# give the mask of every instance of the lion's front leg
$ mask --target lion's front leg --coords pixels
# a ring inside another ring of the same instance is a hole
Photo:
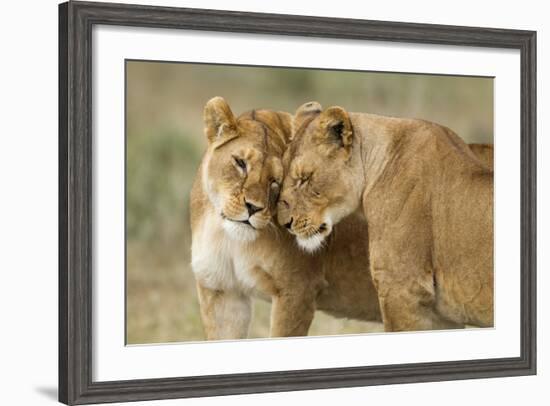
[[[454,322],[443,318],[437,311],[437,301],[434,271],[431,267],[430,252],[427,244],[418,244],[418,237],[416,240],[417,244],[393,239],[389,245],[387,238],[373,242],[370,257],[371,274],[377,291],[385,331],[405,331],[432,330],[464,327]],[[399,247],[398,251],[393,247]]]
[[[437,311],[437,301],[435,273],[433,262],[434,241],[429,200],[429,194],[425,185],[415,179],[410,180],[400,189],[384,189],[377,192],[380,196],[390,196],[371,205],[371,200],[364,198],[365,215],[369,220],[369,251],[371,274],[378,295],[385,331],[402,331],[429,330],[461,327],[452,322],[444,319]]]
[[[237,292],[208,289],[197,282],[197,289],[200,306],[201,317],[207,340],[236,339],[247,338],[252,315],[252,302],[250,296]]]
[[[271,321],[271,328],[270,337],[277,337],[307,336],[310,327],[313,319],[316,307],[315,302],[315,295],[310,292],[292,292],[286,293],[283,291],[272,298]]]
[[[373,279],[377,288],[380,305],[385,331],[411,331],[459,328],[464,327],[442,317],[436,311],[436,297],[432,281],[427,277],[428,272],[422,270],[418,273],[416,278],[404,279],[394,276],[401,271],[395,269],[374,269]]]

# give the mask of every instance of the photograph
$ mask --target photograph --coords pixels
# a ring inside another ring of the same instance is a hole
[[[215,64],[125,59],[125,127],[126,345],[311,336],[325,336],[494,327],[494,245],[493,228],[494,77]]]

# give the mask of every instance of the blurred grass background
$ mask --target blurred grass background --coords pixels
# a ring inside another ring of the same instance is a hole
[[[488,78],[293,69],[126,61],[127,175],[126,207],[127,231],[127,344],[155,343],[204,340],[190,260],[189,192],[206,143],[203,133],[202,110],[207,100],[215,96],[224,96],[236,115],[252,108],[266,108],[292,112],[305,101],[317,100],[324,106],[339,105],[351,111],[427,119],[450,127],[468,142],[493,142],[493,80]],[[380,324],[332,318],[318,311],[310,331],[311,336],[382,331]],[[269,304],[258,300],[255,304],[255,314],[250,337],[267,337],[269,332]]]

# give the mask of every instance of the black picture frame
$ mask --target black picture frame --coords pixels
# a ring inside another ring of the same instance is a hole
[[[314,17],[100,3],[74,2],[59,4],[59,401],[69,404],[146,400],[329,388],[526,375],[536,374],[536,32],[530,31]],[[521,355],[516,358],[508,358],[359,367],[318,369],[173,378],[99,382],[92,381],[92,202],[92,29],[95,24],[298,36],[518,49],[521,55],[521,319]]]

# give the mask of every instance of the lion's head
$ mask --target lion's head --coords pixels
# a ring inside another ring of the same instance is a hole
[[[359,204],[361,192],[354,169],[350,164],[354,146],[352,125],[348,114],[340,107],[332,107],[323,111],[317,102],[309,102],[298,108],[294,118],[292,142],[284,155],[285,177],[278,207],[278,222],[294,234],[300,247],[309,252],[313,252],[320,248],[328,235],[332,232],[333,226],[343,218],[355,211]]]
[[[243,241],[252,241],[257,237],[258,231],[268,226],[271,222],[275,211],[283,176],[282,157],[290,136],[291,114],[264,110],[253,110],[236,118],[223,98],[215,97],[206,104],[204,111],[205,134],[208,140],[208,149],[202,166],[203,176],[203,187],[216,212],[222,219],[223,228],[231,238]]]

